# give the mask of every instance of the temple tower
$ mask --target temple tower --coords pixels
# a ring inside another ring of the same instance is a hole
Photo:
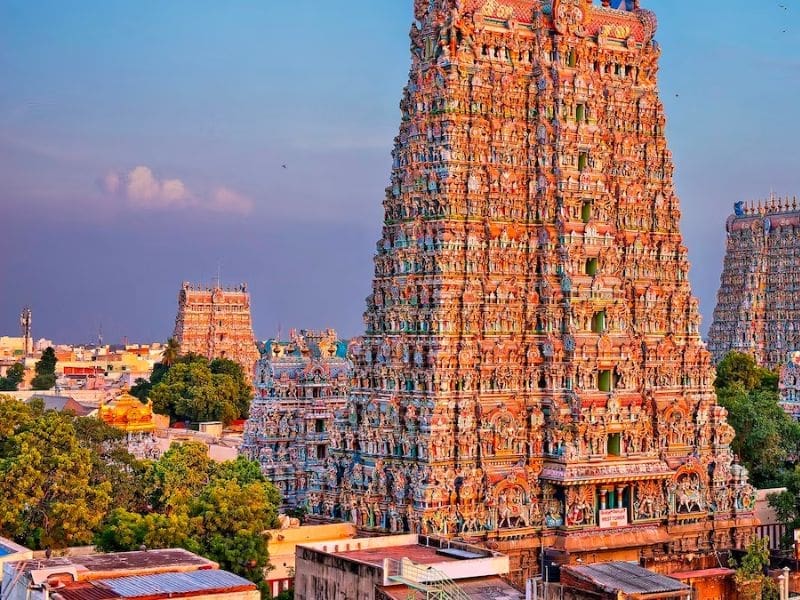
[[[324,478],[328,476],[326,471],[329,446],[338,433],[334,426],[334,413],[346,406],[353,367],[347,357],[348,343],[338,338],[336,331],[329,330],[322,332],[304,331],[291,333],[289,340],[272,339],[260,345],[261,356],[256,369],[256,393],[245,428],[241,453],[260,463],[263,472],[280,490],[287,506],[295,507],[304,503],[309,489],[319,489]]]
[[[691,296],[687,255],[679,229],[680,212],[672,181],[673,165],[664,134],[666,121],[656,84],[660,48],[654,40],[656,17],[635,2],[572,0],[417,0],[411,34],[412,67],[401,105],[402,118],[386,200],[383,236],[377,245],[373,294],[367,299],[366,336],[354,353],[355,387],[339,422],[338,450],[328,465],[334,481],[323,481],[310,510],[324,517],[350,519],[366,530],[411,531],[468,538],[512,553],[516,578],[537,572],[542,546],[566,560],[645,559],[665,570],[713,562],[713,550],[744,544],[752,534],[753,491],[728,447],[734,435],[712,389],[713,367],[699,335],[698,302]],[[697,561],[680,563],[689,554]]]
[[[779,198],[772,196],[768,200],[755,203],[736,202],[734,214],[727,219],[727,247],[714,318],[709,334],[709,349],[717,363],[730,351],[745,352],[754,356],[758,364],[770,368],[784,365],[788,354],[800,350],[800,306],[797,274],[800,270],[800,244],[797,235],[800,230],[800,214],[796,198]]]
[[[248,377],[252,376],[259,355],[252,327],[250,307],[250,298],[246,284],[233,288],[222,288],[219,284],[209,287],[184,283],[179,294],[175,331],[173,335],[180,345],[180,353],[196,353],[210,360],[217,358],[227,358],[240,364]]]

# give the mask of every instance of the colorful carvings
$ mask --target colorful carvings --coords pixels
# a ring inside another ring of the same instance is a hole
[[[292,332],[288,342],[271,340],[260,346],[262,356],[256,367],[256,393],[245,428],[241,450],[243,454],[260,463],[264,473],[281,491],[287,505],[294,507],[305,503],[308,495],[336,483],[336,471],[329,457],[329,446],[342,447],[341,433],[333,428],[334,412],[346,406],[351,374],[351,365],[347,357],[347,343],[339,340],[335,331],[329,330],[324,332]]]
[[[800,245],[797,241],[797,235],[800,230],[800,213],[796,199],[772,197],[766,201],[755,203],[736,202],[734,214],[727,219],[727,246],[724,266],[713,323],[709,333],[709,348],[718,363],[730,350],[752,354],[760,365],[772,368],[781,367],[787,354],[800,348],[800,317],[797,308],[797,273],[800,268]]]
[[[351,520],[362,528],[379,531],[411,531],[513,542],[513,553],[531,552],[525,564],[536,564],[534,548],[581,535],[578,552],[597,552],[626,527],[658,526],[672,548],[685,547],[681,537],[713,537],[717,547],[740,546],[753,532],[746,475],[735,477],[726,412],[715,403],[712,362],[700,339],[698,305],[688,285],[689,266],[679,229],[680,209],[672,184],[672,161],[664,135],[666,120],[655,83],[660,49],[652,39],[657,19],[634,2],[594,5],[586,0],[417,0],[411,34],[412,67],[401,105],[402,120],[385,202],[385,224],[376,255],[374,284],[365,315],[366,336],[353,350],[354,386],[346,407],[336,415],[341,444],[331,448],[330,474],[308,501],[312,513]],[[679,538],[667,534],[667,522],[683,522]],[[642,541],[642,557],[657,551]],[[605,526],[609,530],[593,539],[589,534]]]
[[[217,358],[226,358],[239,363],[248,375],[252,374],[259,355],[252,327],[250,308],[250,298],[246,284],[230,289],[223,289],[218,284],[211,287],[199,286],[184,283],[179,294],[178,311],[173,337],[179,342],[181,354],[194,353],[203,356],[210,360]]]

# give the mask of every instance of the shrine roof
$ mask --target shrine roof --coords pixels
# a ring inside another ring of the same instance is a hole
[[[683,592],[691,590],[688,586],[672,578],[650,571],[632,563],[618,561],[589,565],[562,567],[562,572],[565,571],[575,578],[584,580],[607,592],[614,593],[621,592],[625,594],[659,594],[673,592]]]

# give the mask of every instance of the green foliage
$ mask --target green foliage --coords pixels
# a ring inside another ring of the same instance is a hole
[[[25,369],[23,364],[19,363],[16,363],[7,369],[7,373],[5,377],[0,378],[0,391],[17,391],[20,383],[23,381]]]
[[[148,393],[156,412],[170,416],[173,421],[184,420],[195,422],[220,421],[227,424],[238,418],[245,418],[248,413],[252,392],[251,387],[242,369],[237,363],[224,359],[219,359],[209,362],[201,356],[189,354],[181,357],[155,382],[151,379],[152,387]]]
[[[39,415],[34,408],[26,408],[15,401],[2,403],[2,417],[10,415],[14,422],[3,426],[2,454],[0,458],[0,480],[4,481],[0,489],[0,532],[32,548],[57,547],[90,543],[111,502],[112,485],[105,481],[92,485],[93,465],[91,451],[82,446],[73,423],[74,417],[50,411]]]
[[[778,600],[777,586],[766,573],[770,563],[769,540],[754,538],[747,548],[746,553],[739,562],[732,559],[728,562],[732,568],[736,568],[735,579],[739,592],[739,597],[755,600]]]
[[[728,421],[737,433],[731,447],[750,473],[752,485],[761,488],[777,487],[785,485],[792,472],[792,464],[796,459],[800,442],[800,425],[785,413],[778,404],[777,378],[771,371],[758,367],[751,356],[733,352],[725,357],[718,367],[718,376],[715,383],[720,404],[728,410]]]
[[[267,539],[263,531],[277,526],[277,509],[281,501],[278,490],[264,479],[257,464],[243,458],[219,464],[212,463],[207,457],[205,446],[193,442],[174,446],[152,465],[148,484],[155,513],[140,515],[123,510],[113,511],[94,541],[103,550],[133,550],[144,544],[149,548],[184,547],[219,562],[222,567],[258,583],[263,580],[263,573],[268,564]]]
[[[757,389],[777,391],[778,379],[777,375],[771,371],[758,366],[752,355],[736,352],[729,352],[717,366],[717,377],[714,385],[718,390],[737,386],[741,386],[747,391],[752,391]]]
[[[41,359],[35,364],[35,372],[36,374],[31,383],[32,389],[37,390],[48,390],[54,387],[56,382],[55,370],[57,361],[53,347],[48,347],[43,353]]]

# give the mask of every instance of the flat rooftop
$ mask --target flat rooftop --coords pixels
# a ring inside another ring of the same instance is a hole
[[[74,570],[80,580],[86,580],[125,576],[127,574],[151,574],[167,572],[194,571],[201,569],[218,569],[218,564],[182,549],[157,550],[96,554],[71,557],[58,557],[47,559],[33,559],[24,561],[23,572],[32,573],[39,571],[54,572],[62,567],[65,571]]]
[[[429,565],[447,562],[455,562],[459,559],[437,553],[439,548],[417,544],[372,548],[337,553],[337,555],[352,560],[377,566],[382,566],[384,558],[396,560],[408,559],[417,564]]]

